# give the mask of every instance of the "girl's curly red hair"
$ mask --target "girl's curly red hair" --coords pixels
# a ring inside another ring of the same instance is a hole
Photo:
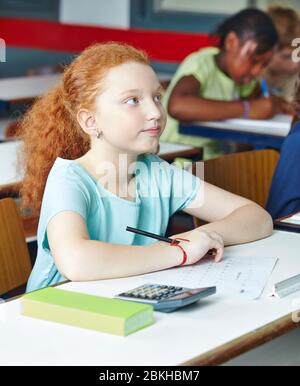
[[[108,70],[118,65],[128,62],[136,62],[149,65],[149,60],[146,53],[131,46],[124,44],[112,42],[103,44],[95,44],[85,49],[65,70],[61,81],[58,86],[37,100],[25,115],[20,125],[18,134],[24,142],[22,153],[22,163],[25,167],[23,184],[21,189],[22,207],[30,209],[34,212],[38,213],[40,209],[45,186],[48,175],[57,157],[73,160],[82,156],[90,149],[90,143],[89,136],[83,132],[76,118],[79,109],[93,109],[96,97],[101,91],[101,84]]]

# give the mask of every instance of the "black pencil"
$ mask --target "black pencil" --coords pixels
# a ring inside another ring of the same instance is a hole
[[[138,234],[148,237],[153,238],[158,240],[163,241],[170,243],[174,243],[174,239],[169,238],[161,236],[160,235],[145,231],[135,228],[134,228],[127,226],[126,229],[128,231]],[[180,241],[177,241],[176,239],[176,241],[177,245]]]
[[[138,234],[148,237],[153,238],[158,240],[163,241],[170,243],[174,243],[174,239],[169,238],[161,236],[160,235],[145,231],[127,226],[126,229],[128,231]],[[208,255],[212,255],[214,254],[214,250],[212,249],[207,252]],[[176,240],[175,243],[178,244],[179,244],[180,240]]]

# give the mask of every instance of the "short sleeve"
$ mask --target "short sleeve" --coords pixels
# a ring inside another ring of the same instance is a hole
[[[51,219],[57,214],[64,211],[70,211],[75,212],[82,216],[85,221],[87,221],[89,206],[89,195],[88,190],[84,184],[76,174],[71,169],[68,172],[61,175],[54,174],[48,179],[43,198],[38,235],[39,240],[44,249],[49,250],[49,247],[47,235],[47,227]]]
[[[195,176],[191,173],[174,165],[170,165],[171,181],[171,191],[172,193],[170,199],[170,209],[171,215],[186,208],[195,198],[199,190],[201,182],[199,178]]]
[[[178,80],[186,76],[192,75],[193,76],[197,79],[202,86],[204,86],[206,82],[206,80],[209,74],[209,70],[206,56],[199,55],[199,51],[188,56],[183,62],[180,66],[176,75],[177,82],[179,81]]]
[[[241,86],[240,89],[240,96],[246,98],[250,96],[252,94],[256,87],[258,83],[256,79],[255,79],[251,81],[251,82]]]
[[[157,156],[151,156],[151,164],[152,162],[151,170],[155,172],[156,178],[155,176],[156,183],[159,187],[160,194],[163,199],[168,200],[169,212],[169,216],[187,207],[195,198],[200,188],[200,179],[189,172],[177,166],[168,163]]]

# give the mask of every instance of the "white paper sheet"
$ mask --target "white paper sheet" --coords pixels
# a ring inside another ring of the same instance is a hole
[[[166,284],[192,288],[212,286],[216,286],[218,295],[226,297],[235,297],[247,299],[256,299],[260,297],[267,282],[277,262],[277,258],[273,257],[234,257],[226,256],[220,263],[216,263],[210,259],[206,259],[195,265],[171,269],[144,275],[141,277],[145,283]]]
[[[282,220],[281,221],[281,222],[286,223],[294,224],[296,225],[300,225],[300,213],[298,213],[286,219]]]

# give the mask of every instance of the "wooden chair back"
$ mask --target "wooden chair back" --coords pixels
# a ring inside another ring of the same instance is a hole
[[[265,207],[269,192],[272,179],[279,157],[279,153],[274,150],[259,150],[257,151],[251,151],[228,154],[217,158],[204,161],[204,180],[223,189],[251,200],[263,207]],[[193,165],[193,173],[195,174],[197,165]],[[197,225],[197,220],[195,220]]]
[[[23,285],[27,282],[31,269],[30,257],[25,239],[23,227],[20,215],[15,201],[9,197],[4,199],[0,200],[0,294],[3,294]]]

